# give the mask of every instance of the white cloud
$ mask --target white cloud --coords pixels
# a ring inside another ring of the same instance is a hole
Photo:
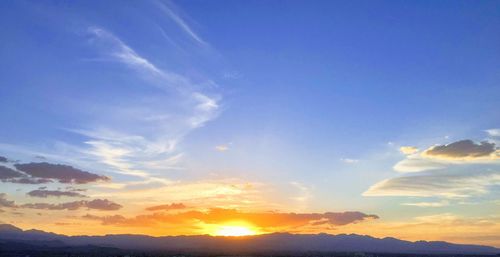
[[[94,43],[105,51],[105,54],[113,59],[126,65],[143,75],[147,79],[157,82],[151,84],[164,89],[174,88],[183,92],[192,89],[192,82],[187,78],[179,74],[165,70],[159,68],[145,58],[140,55],[116,36],[107,30],[97,27],[89,27],[89,33],[94,36]]]
[[[155,95],[139,95],[133,99],[125,99],[118,104],[113,102],[103,103],[96,107],[94,103],[88,109],[94,108],[100,110],[93,115],[94,120],[89,120],[80,128],[70,130],[87,138],[83,143],[87,146],[78,150],[91,160],[103,164],[110,170],[118,173],[140,177],[148,181],[159,176],[164,176],[164,171],[181,169],[180,163],[184,154],[176,149],[180,141],[194,129],[201,127],[207,122],[216,118],[219,112],[219,96],[213,97],[199,91],[199,85],[186,76],[160,68],[151,61],[141,55],[112,33],[102,28],[92,27],[88,30],[92,38],[92,43],[103,55],[129,68],[146,81],[145,85],[160,89]],[[182,24],[182,20],[177,20],[176,23]]]
[[[360,161],[356,159],[346,158],[341,158],[340,160],[345,163],[352,164],[357,163]]]
[[[463,198],[480,195],[488,193],[491,186],[500,185],[500,171],[476,171],[474,172],[445,172],[425,174],[392,178],[383,180],[370,187],[367,191],[362,194],[365,196],[402,196],[425,197]]]
[[[403,146],[399,149],[403,154],[408,155],[410,155],[415,153],[418,152],[418,148],[411,146]]]
[[[500,137],[500,129],[489,129],[485,131],[487,132],[489,136],[494,137]]]
[[[406,203],[401,204],[407,206],[424,207],[441,207],[449,205],[449,202],[447,201],[441,201],[439,202],[424,202]]]
[[[165,14],[172,20],[188,35],[194,40],[199,43],[203,45],[204,45],[208,44],[198,36],[191,28],[178,14],[174,12],[172,8],[163,3],[159,1],[156,1],[157,6],[159,7],[161,11]]]
[[[220,152],[224,152],[228,150],[229,150],[229,146],[227,145],[218,145],[215,147],[215,151],[216,150]]]
[[[418,172],[444,169],[452,166],[470,164],[496,164],[500,163],[500,152],[494,143],[484,141],[476,144],[473,140],[460,140],[449,144],[437,145],[428,148],[420,153],[415,147],[401,147],[400,151],[406,154],[406,158],[400,161],[393,166],[394,170],[405,173],[410,172]]]
[[[295,182],[290,182],[291,185],[298,189],[300,193],[299,196],[292,197],[292,199],[299,202],[300,203],[306,203],[312,196],[311,189],[301,183],[294,181]]]
[[[393,166],[393,169],[399,172],[407,173],[408,172],[418,172],[432,170],[441,169],[446,168],[448,164],[444,162],[437,160],[427,159],[422,157],[418,154],[414,154],[406,157],[406,159],[400,161]]]

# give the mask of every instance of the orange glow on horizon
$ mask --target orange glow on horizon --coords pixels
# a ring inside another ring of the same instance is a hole
[[[247,236],[260,234],[257,228],[250,224],[249,223],[240,221],[241,222],[233,222],[211,226],[209,234],[213,235],[214,236]]]
[[[247,227],[237,226],[221,226],[219,230],[216,231],[215,235],[220,236],[243,236],[253,235],[257,234],[251,229]]]

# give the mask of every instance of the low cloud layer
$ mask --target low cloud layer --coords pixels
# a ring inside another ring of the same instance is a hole
[[[393,166],[394,170],[405,173],[410,172],[418,172],[434,170],[442,170],[454,165],[474,164],[479,163],[485,164],[492,163],[497,163],[500,159],[500,152],[494,143],[484,141],[479,143],[466,139],[447,144],[433,146],[419,153],[417,148],[413,147],[401,147],[400,151],[406,155],[406,158],[400,161]]]
[[[163,212],[137,216],[132,218],[127,218],[120,215],[106,216],[85,215],[84,218],[101,221],[103,225],[146,226],[144,225],[153,226],[164,224],[169,224],[183,226],[201,222],[205,224],[222,224],[236,220],[243,220],[255,226],[262,228],[294,228],[304,226],[319,226],[323,225],[336,226],[341,226],[373,219],[378,219],[378,215],[370,215],[360,212],[337,212],[315,213],[292,213],[270,212],[243,212],[233,209],[213,208],[205,212],[196,210],[177,213],[167,213]]]
[[[187,207],[182,203],[173,203],[171,204],[167,204],[154,206],[146,208],[146,210],[151,211],[161,211],[159,210],[165,211],[172,210],[183,209]]]
[[[118,204],[106,199],[96,199],[88,201],[85,200],[53,204],[54,203],[37,203],[17,204],[13,201],[7,199],[5,193],[0,193],[0,207],[17,208],[37,209],[48,210],[75,210],[83,208],[93,209],[97,210],[110,211],[122,209],[122,205]]]
[[[84,184],[101,181],[110,181],[108,177],[96,174],[73,167],[69,165],[55,164],[44,162],[18,163],[11,165],[7,164],[8,160],[6,157],[0,156],[0,163],[7,163],[0,166],[0,181],[5,182],[23,184],[40,184],[56,182],[70,184]]]
[[[61,196],[70,197],[86,197],[86,196],[77,192],[71,191],[50,190],[43,190],[37,189],[39,190],[34,190],[27,193],[28,196],[35,197],[43,198],[52,197],[63,197]]]
[[[17,171],[10,168],[4,166],[0,166],[0,180],[2,180],[2,181],[11,179],[18,178],[23,176],[23,174]]]
[[[34,178],[27,175],[11,168],[3,166],[0,166],[0,180],[1,182],[5,182],[23,184],[39,184],[48,183],[52,182],[52,180],[43,178]]]
[[[110,179],[108,177],[99,175],[78,169],[68,165],[56,164],[52,164],[45,162],[39,163],[15,164],[16,169],[36,178],[54,179],[61,183],[70,183],[83,184],[92,182],[103,181],[107,181]]]
[[[462,140],[444,145],[438,145],[430,148],[423,153],[426,156],[434,158],[455,159],[470,159],[490,157],[499,157],[495,155],[497,149],[494,143],[490,143],[485,141],[478,143],[476,143],[471,140]]]
[[[86,201],[85,200],[79,201],[69,202],[57,204],[43,203],[33,203],[25,204],[18,206],[21,208],[37,209],[52,210],[76,210],[81,208],[85,208],[98,210],[109,211],[118,210],[123,207],[119,204],[115,203],[106,199],[94,199],[96,200]]]
[[[6,199],[6,194],[4,193],[0,193],[0,207],[4,207],[15,208],[16,206],[15,202],[13,201],[9,201],[11,200]]]

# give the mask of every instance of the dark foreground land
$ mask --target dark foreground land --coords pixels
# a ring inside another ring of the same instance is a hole
[[[233,256],[264,257],[297,257],[301,256],[316,257],[469,257],[495,257],[500,255],[454,254],[411,254],[354,252],[350,253],[334,252],[316,252],[312,251],[298,252],[284,252],[280,251],[258,252],[219,252],[181,251],[158,251],[136,250],[127,250],[110,247],[105,247],[89,245],[85,246],[61,246],[54,242],[28,242],[5,240],[0,240],[0,256],[3,257],[94,257],[228,257]]]
[[[140,256],[147,257],[152,256],[165,257],[170,256],[185,257],[258,256],[266,257],[273,256],[279,257],[283,256],[340,257],[381,257],[472,256],[500,256],[500,249],[491,246],[456,244],[439,241],[419,241],[413,242],[401,240],[394,238],[376,238],[369,236],[352,234],[348,235],[344,234],[335,235],[325,234],[299,234],[279,233],[239,237],[221,237],[205,235],[189,236],[169,236],[155,237],[143,235],[129,235],[125,234],[97,236],[68,236],[36,230],[24,230],[8,224],[0,224],[0,257],[70,257]]]

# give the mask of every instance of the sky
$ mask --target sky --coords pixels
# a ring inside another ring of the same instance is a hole
[[[20,1],[0,2],[0,116],[0,222],[69,235],[124,233],[159,235],[231,235],[281,232],[302,233],[358,234],[414,240],[437,240],[500,246],[500,72],[500,1],[115,1]]]

